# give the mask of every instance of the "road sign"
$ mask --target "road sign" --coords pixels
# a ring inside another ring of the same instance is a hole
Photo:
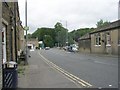
[[[29,30],[29,27],[25,26],[24,29],[25,31]]]

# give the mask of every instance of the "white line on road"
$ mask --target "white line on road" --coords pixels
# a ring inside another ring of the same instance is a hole
[[[39,54],[44,60],[42,60],[48,64],[48,65],[53,67],[53,68],[57,70],[63,74],[68,78],[73,81],[74,81],[74,83],[81,85],[83,87],[92,87],[92,85],[85,81],[72,74],[65,70],[56,65],[52,62],[50,61],[40,54],[40,51]]]

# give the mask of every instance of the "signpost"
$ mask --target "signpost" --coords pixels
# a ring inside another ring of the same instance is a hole
[[[2,44],[0,44],[0,90],[2,87]],[[1,0],[0,1],[0,28],[1,30],[2,26],[2,20],[1,22],[2,18],[2,4]],[[0,42],[2,42],[2,31],[0,30],[0,38]]]
[[[25,25],[24,29],[26,32],[26,48],[25,46],[26,50],[26,62],[25,63],[27,64],[28,55],[27,44],[28,37],[27,36],[27,32],[29,29],[29,27],[27,25],[27,0],[25,0]]]

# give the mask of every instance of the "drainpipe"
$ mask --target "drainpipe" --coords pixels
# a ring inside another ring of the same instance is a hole
[[[13,29],[12,24],[13,26],[13,22],[12,19],[13,21],[12,16],[11,14],[10,19],[11,28],[10,37],[10,48],[11,52],[10,50],[11,54],[10,57],[10,61],[13,61],[13,51],[12,46],[13,48],[12,44],[13,40],[12,35]]]
[[[17,34],[16,29],[16,3],[18,2],[14,2],[14,26],[15,24],[14,29],[15,42],[15,60],[17,63],[17,37],[16,32]]]

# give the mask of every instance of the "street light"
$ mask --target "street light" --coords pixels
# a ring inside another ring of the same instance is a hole
[[[25,0],[25,25],[24,29],[26,32],[26,61],[27,59],[28,54],[27,56],[28,53],[27,52],[27,43],[28,37],[27,36],[27,32],[29,29],[29,27],[27,25],[27,0]]]
[[[67,20],[66,23],[66,43],[68,47],[68,35],[67,24]]]

